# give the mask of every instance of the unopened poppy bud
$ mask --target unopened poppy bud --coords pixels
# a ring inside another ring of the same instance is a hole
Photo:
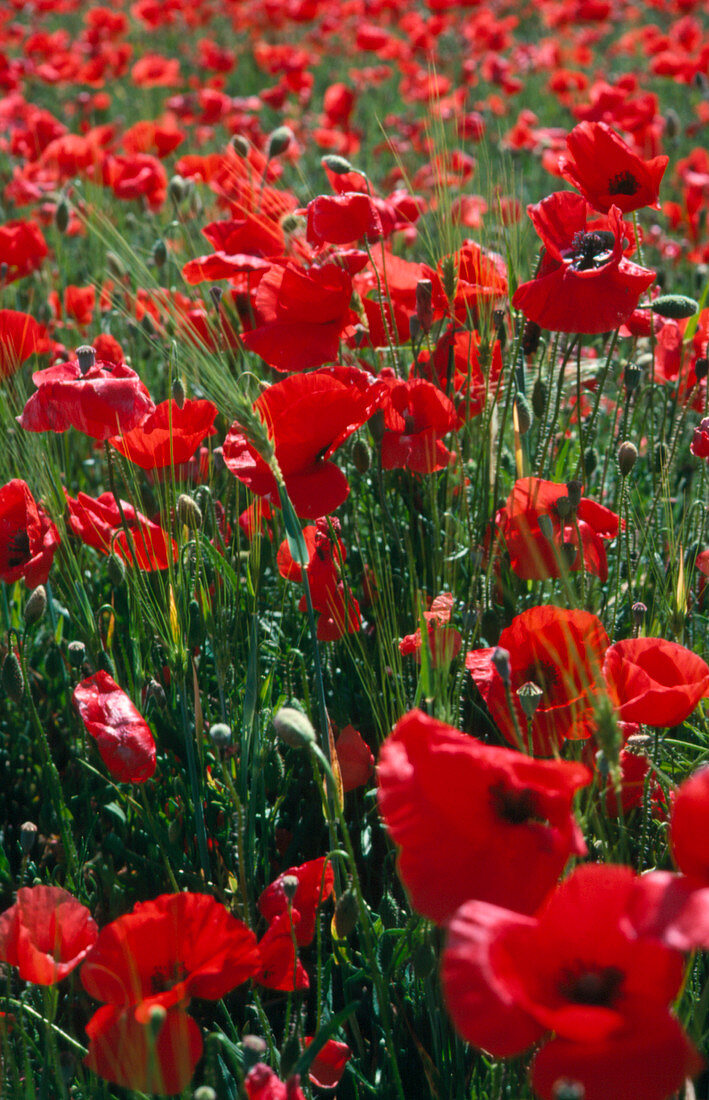
[[[454,255],[448,255],[443,258],[441,264],[443,279],[443,286],[445,294],[449,302],[452,302],[455,296],[458,274],[458,268]]]
[[[667,294],[657,298],[649,304],[652,312],[665,318],[676,319],[686,319],[697,313],[699,309],[699,304],[695,299],[688,296],[676,294]]]
[[[31,852],[36,840],[38,832],[38,827],[34,822],[26,821],[20,826],[20,845],[23,856],[28,856]]]
[[[328,154],[322,157],[321,162],[328,170],[338,175],[343,175],[355,170],[350,162],[345,158],[336,154]]]
[[[352,457],[355,468],[360,474],[365,474],[369,470],[371,463],[371,452],[367,444],[364,440],[359,439],[354,442],[352,450]]]
[[[172,397],[179,409],[183,408],[185,400],[185,391],[184,384],[179,376],[173,379],[172,386]]]
[[[593,448],[589,446],[584,453],[584,465],[587,475],[589,476],[598,468],[598,452]]]
[[[209,294],[215,309],[218,310],[221,304],[223,296],[223,289],[220,287],[214,285],[209,288]]]
[[[232,729],[227,723],[215,723],[210,726],[209,733],[210,738],[215,746],[220,749],[226,748],[231,743],[232,737]]]
[[[541,419],[545,411],[548,393],[547,386],[541,378],[536,379],[532,392],[532,409],[536,418]]]
[[[274,727],[278,736],[289,746],[298,749],[307,747],[315,742],[315,731],[308,717],[300,711],[290,707],[282,707],[273,719]]]
[[[541,327],[534,322],[527,320],[524,326],[522,335],[521,346],[522,351],[525,357],[530,358],[535,354],[539,346],[541,335]]]
[[[385,428],[385,420],[383,410],[379,409],[370,418],[368,423],[370,431],[375,443],[379,443],[383,440]]]
[[[188,620],[187,639],[189,647],[193,649],[202,642],[203,628],[202,616],[199,604],[195,598],[189,601],[188,610]]]
[[[538,525],[543,535],[549,542],[553,542],[554,532],[551,517],[545,513],[543,513],[538,516]]]
[[[532,423],[532,416],[530,407],[525,395],[518,393],[515,397],[514,402],[517,419],[519,434],[524,436],[529,430]]]
[[[642,370],[635,362],[628,362],[625,367],[624,372],[623,379],[626,391],[629,394],[634,392],[637,388],[642,378]]]
[[[420,279],[416,285],[416,317],[424,333],[428,333],[433,323],[434,316],[432,302],[432,296],[433,286],[431,280],[427,279]]]
[[[70,218],[70,212],[68,202],[63,196],[56,205],[54,216],[54,223],[57,229],[61,234],[65,233],[68,227]]]
[[[167,247],[163,239],[159,239],[153,244],[152,255],[153,262],[158,269],[162,268],[165,264],[167,260]]]
[[[511,677],[510,652],[503,647],[497,646],[493,651],[491,658],[492,663],[506,687],[510,686]]]
[[[582,482],[578,480],[574,479],[566,483],[567,490],[572,510],[575,512],[579,506],[581,501],[582,487]]]
[[[106,268],[108,274],[120,280],[126,277],[127,272],[122,260],[115,252],[110,250],[106,252]]]
[[[202,512],[196,502],[187,494],[182,494],[178,497],[177,504],[177,516],[179,521],[187,527],[193,530],[200,530],[203,520]]]
[[[114,554],[110,554],[108,562],[107,571],[110,582],[116,588],[121,587],[125,581],[126,569],[125,562]]]
[[[709,358],[705,357],[700,357],[695,361],[694,370],[697,380],[701,380],[707,377],[709,370]]]
[[[3,686],[8,696],[14,701],[19,703],[23,697],[24,693],[24,679],[20,662],[16,654],[12,652],[8,652],[3,663],[1,677]]]
[[[170,179],[168,185],[168,193],[171,200],[175,206],[179,206],[184,200],[187,194],[188,188],[187,182],[180,174],[175,174]]]
[[[347,889],[338,899],[335,907],[334,922],[336,934],[339,939],[344,939],[354,931],[359,918],[359,907],[356,895],[353,890]]]
[[[245,1051],[252,1055],[259,1057],[263,1055],[266,1051],[267,1047],[266,1041],[262,1037],[255,1035],[245,1035],[242,1041],[242,1045]]]
[[[553,1100],[584,1100],[585,1096],[585,1087],[579,1082],[564,1078],[560,1078],[554,1084],[552,1091]]]
[[[299,879],[294,875],[285,875],[281,880],[281,887],[288,901],[292,903],[299,887]]]
[[[211,1086],[204,1085],[197,1088],[192,1095],[192,1100],[217,1100],[217,1094]]]
[[[96,352],[94,347],[90,345],[82,345],[76,349],[76,357],[82,374],[86,374],[95,364],[96,358]]]
[[[532,681],[527,681],[517,689],[516,693],[523,711],[528,719],[532,719],[541,701],[543,695],[543,691],[537,684]]]
[[[249,139],[245,135],[239,134],[234,134],[231,139],[231,145],[237,155],[243,159],[248,157],[251,146]]]
[[[70,665],[75,668],[80,668],[86,657],[86,649],[84,643],[77,640],[69,643],[67,649],[67,653]]]
[[[46,611],[47,605],[47,593],[44,585],[38,585],[31,593],[24,608],[23,615],[25,623],[28,627],[32,626],[41,620]]]
[[[665,114],[665,135],[671,140],[678,136],[680,132],[681,124],[679,116],[675,110],[670,107]]]
[[[267,147],[267,159],[271,159],[279,156],[286,152],[293,141],[294,137],[292,130],[288,127],[284,125],[276,128],[269,136]]]
[[[627,477],[632,470],[638,458],[638,451],[636,445],[629,441],[624,441],[620,446],[618,450],[618,462],[620,473],[623,478]]]

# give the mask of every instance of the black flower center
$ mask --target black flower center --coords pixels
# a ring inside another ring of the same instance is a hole
[[[630,171],[626,170],[617,174],[610,180],[608,190],[610,195],[615,195],[620,194],[630,196],[636,194],[640,186],[634,175]]]
[[[505,822],[514,825],[522,825],[532,821],[547,824],[547,820],[539,810],[537,792],[530,789],[515,790],[505,786],[502,781],[490,788],[490,797],[494,813]]]
[[[7,559],[9,568],[13,569],[28,561],[30,556],[30,542],[28,533],[24,530],[19,530],[11,539],[9,543]]]
[[[604,266],[609,260],[612,254],[615,237],[610,231],[594,231],[592,232],[580,232],[575,235],[572,241],[571,258],[571,268],[578,271],[588,270]]]
[[[604,1007],[611,1007],[618,1000],[624,977],[624,972],[615,966],[601,967],[588,966],[584,963],[577,963],[574,967],[565,969],[562,973],[558,986],[559,993],[567,1000],[573,1003]]]
[[[160,969],[154,970],[150,976],[150,987],[153,995],[165,992],[171,989],[186,977],[186,973],[182,965],[176,961],[173,963],[172,968]]]

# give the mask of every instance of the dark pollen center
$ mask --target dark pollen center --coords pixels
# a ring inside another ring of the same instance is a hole
[[[612,966],[597,969],[589,968],[584,963],[578,963],[575,968],[564,970],[558,986],[559,991],[563,997],[573,1003],[604,1007],[611,1007],[617,1001],[624,978],[624,973],[619,968]]]
[[[626,170],[617,174],[610,180],[608,190],[609,194],[614,195],[619,194],[631,196],[637,193],[640,185],[634,176],[630,171]]]
[[[8,555],[8,563],[10,568],[15,568],[29,560],[30,552],[30,543],[28,533],[23,530],[19,530],[10,541]]]
[[[580,232],[575,235],[572,241],[572,269],[579,271],[602,267],[609,261],[614,243],[614,237],[611,232],[598,230],[593,232]]]
[[[510,789],[501,782],[490,788],[490,795],[493,808],[496,815],[508,824],[517,825],[525,824],[531,821],[547,823],[546,818],[539,811],[537,793],[530,789],[516,790]]]

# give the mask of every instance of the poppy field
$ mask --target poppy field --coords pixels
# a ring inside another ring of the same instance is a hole
[[[193,1100],[708,1100],[709,1077],[709,25],[701,0],[232,0],[137,0],[102,6],[75,0],[9,0],[0,7],[0,950],[0,1095],[20,1099],[122,1100],[171,1095]]]

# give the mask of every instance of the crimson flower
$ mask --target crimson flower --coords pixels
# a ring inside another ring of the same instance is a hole
[[[312,1061],[308,1072],[310,1081],[319,1088],[330,1089],[336,1088],[342,1077],[347,1063],[351,1057],[352,1053],[349,1046],[345,1043],[330,1039],[324,1045]],[[313,1037],[306,1037],[304,1041],[306,1049],[312,1043]]]
[[[40,229],[35,223],[22,220],[16,220],[0,225],[0,257],[2,255],[3,273],[0,277],[0,285],[5,285],[25,276],[40,267],[43,260],[48,253],[48,248]]]
[[[302,530],[309,555],[309,560],[306,570],[313,607],[318,613],[317,628],[317,639],[324,641],[338,640],[345,633],[355,633],[361,628],[361,621],[359,604],[341,579],[341,566],[346,559],[346,549],[339,536],[340,522],[335,518],[329,521],[323,518],[317,520],[315,526],[307,526]],[[302,581],[302,567],[294,562],[286,538],[278,549],[277,563],[279,571],[287,580]],[[300,611],[307,612],[307,600],[303,594],[298,606]]]
[[[536,1056],[531,1069],[532,1085],[543,1100],[553,1100],[560,1078],[580,1083],[587,1100],[633,1100],[640,1095],[651,1100],[663,1100],[699,1069],[702,1062],[669,1009],[682,984],[683,959],[653,937],[636,934],[628,917],[639,880],[630,868],[597,864],[583,865],[551,893],[537,913],[529,917],[476,900],[466,902],[451,919],[442,972],[446,1002],[456,1028],[469,1041],[499,1058],[519,1054],[553,1033]]]
[[[159,469],[188,462],[205,437],[215,433],[213,426],[218,410],[214,404],[207,400],[186,400],[181,408],[174,400],[162,402],[135,428],[109,440],[110,444],[128,459],[143,469]]]
[[[405,468],[420,474],[428,474],[444,469],[453,459],[453,455],[443,444],[442,437],[459,426],[458,416],[452,402],[438,387],[423,379],[404,381],[383,373],[379,376],[387,383],[388,392],[383,404],[385,429],[381,445],[382,467],[386,469]]]
[[[87,1065],[109,1080],[141,1091],[181,1092],[188,1084],[203,1048],[199,1030],[184,1010],[192,997],[216,1000],[257,973],[260,961],[255,935],[209,895],[185,893],[163,895],[135,906],[132,912],[115,920],[102,930],[95,947],[81,970],[81,980],[87,994],[107,1004],[99,1009],[87,1026],[90,1042]],[[156,1008],[167,1013],[156,1044],[156,1065],[151,1066],[146,1029]]]
[[[633,152],[622,138],[607,123],[585,121],[576,126],[565,139],[569,153],[561,156],[559,165],[562,177],[578,189],[589,204],[596,210],[606,214],[614,204],[624,215],[649,205],[659,210],[659,187],[669,160],[669,156],[658,156],[646,161]]]
[[[286,1082],[282,1082],[272,1070],[265,1063],[258,1063],[249,1071],[244,1080],[244,1086],[248,1100],[306,1100],[299,1086],[299,1080],[297,1076],[291,1078]]]
[[[398,870],[415,909],[439,924],[445,922],[466,899],[476,898],[513,908],[518,912],[533,912],[557,880],[570,856],[585,854],[585,845],[571,808],[576,791],[590,782],[591,772],[581,764],[559,761],[538,761],[509,749],[489,746],[414,709],[400,720],[381,748],[377,772],[379,810],[390,835],[399,848]]]
[[[347,192],[331,196],[318,196],[307,205],[307,238],[309,243],[318,246],[328,243],[338,245],[348,244],[366,236],[370,241],[382,235],[382,229],[380,216],[368,195],[360,192]]]
[[[38,885],[19,889],[15,904],[0,915],[0,961],[19,968],[20,979],[42,985],[51,985],[63,979],[85,958],[98,938],[98,929],[87,907],[81,904],[67,891],[55,886]]]
[[[709,666],[697,655],[680,645],[661,638],[643,637],[619,641],[606,650],[603,671],[611,698],[618,707],[618,717],[623,721],[636,722],[659,727],[673,727],[686,720],[703,697],[709,695]]]
[[[526,740],[527,721],[517,696],[517,690],[530,681],[543,691],[538,707],[530,723],[533,752],[539,755],[549,755],[556,751],[563,739],[587,739],[595,731],[594,700],[603,688],[601,668],[609,640],[600,620],[591,613],[548,605],[529,609],[514,618],[511,624],[500,633],[499,647],[509,652],[510,680],[509,689],[521,736]],[[468,652],[466,664],[494,720],[506,739],[513,744],[517,743],[514,719],[510,711],[505,684],[492,659],[494,649],[489,648]]]
[[[346,793],[368,783],[374,770],[374,757],[369,747],[360,734],[352,725],[348,724],[340,732],[335,742],[335,746],[342,782],[343,792]]]
[[[462,644],[462,638],[459,631],[449,626],[450,618],[454,602],[452,594],[444,593],[434,599],[428,611],[422,613],[427,625],[427,634],[431,663],[433,667],[448,665],[459,652]],[[419,662],[422,645],[422,635],[420,627],[414,634],[404,636],[399,643],[399,650],[404,655],[415,654]]]
[[[33,374],[33,381],[38,388],[30,397],[17,421],[24,429],[35,432],[46,431],[63,432],[72,426],[100,442],[121,431],[129,431],[154,410],[154,404],[136,373],[126,365],[97,361],[83,374],[77,358]]]
[[[693,437],[690,447],[691,453],[697,457],[709,459],[709,417],[705,417],[694,430]]]
[[[294,508],[298,516],[315,519],[334,511],[347,498],[349,487],[345,474],[329,460],[337,448],[368,419],[377,406],[380,389],[363,370],[335,368],[289,377],[270,386],[255,402],[254,408],[266,425],[274,445],[275,454]],[[223,456],[227,468],[254,493],[279,506],[278,482],[268,465],[241,430],[238,422],[232,425],[223,445]]]
[[[127,539],[117,501],[111,492],[102,493],[98,498],[92,498],[80,491],[77,498],[66,497],[68,522],[71,529],[84,543],[107,555],[113,550],[129,565],[137,564],[139,569],[150,572],[168,568],[169,563],[177,561],[178,551],[177,544],[159,525],[152,522],[126,501],[121,502],[126,525],[131,533],[131,541]]]
[[[19,479],[13,479],[0,488],[0,579],[9,585],[22,578],[29,589],[46,582],[60,538],[57,528],[34,498],[27,484]]]
[[[616,537],[619,529],[619,517],[609,509],[584,496],[574,506],[568,486],[537,478],[529,477],[517,481],[503,508],[496,513],[495,522],[508,551],[512,570],[523,579],[541,579],[560,576],[563,568],[573,571],[583,568],[606,582],[608,570],[604,541]],[[552,532],[552,541],[544,534],[540,522],[541,516],[546,516]],[[573,551],[573,559],[569,559],[567,550]]]
[[[7,378],[14,374],[30,355],[48,350],[49,346],[45,329],[29,315],[20,311],[8,309],[0,309],[0,379]]]
[[[315,932],[315,919],[320,905],[331,896],[334,885],[334,874],[332,866],[325,856],[290,868],[277,877],[261,894],[258,901],[259,910],[266,920],[270,923],[280,916],[288,914],[292,908],[297,910],[297,918],[294,922],[296,939],[299,946],[306,946],[311,943]],[[294,895],[289,896],[284,883],[285,878],[298,880]]]
[[[112,777],[120,782],[144,782],[154,774],[156,763],[156,748],[151,730],[130,699],[105,670],[101,670],[82,681],[74,688],[73,701],[87,731],[96,741],[100,755]]]
[[[523,311],[529,320],[548,330],[575,333],[602,333],[616,328],[626,322],[636,307],[640,296],[655,279],[655,273],[628,261],[623,254],[624,226],[619,208],[611,205],[606,222],[607,228],[588,227],[585,198],[571,192],[556,192],[528,209],[528,213],[545,247],[538,274],[534,279],[519,286],[513,297],[513,306]]]
[[[286,992],[292,992],[309,988],[309,978],[305,969],[297,956],[297,945],[294,941],[293,929],[299,925],[300,913],[291,905],[288,911],[279,913],[270,923],[267,930],[259,942],[260,965],[254,976],[255,981],[266,988]]]

